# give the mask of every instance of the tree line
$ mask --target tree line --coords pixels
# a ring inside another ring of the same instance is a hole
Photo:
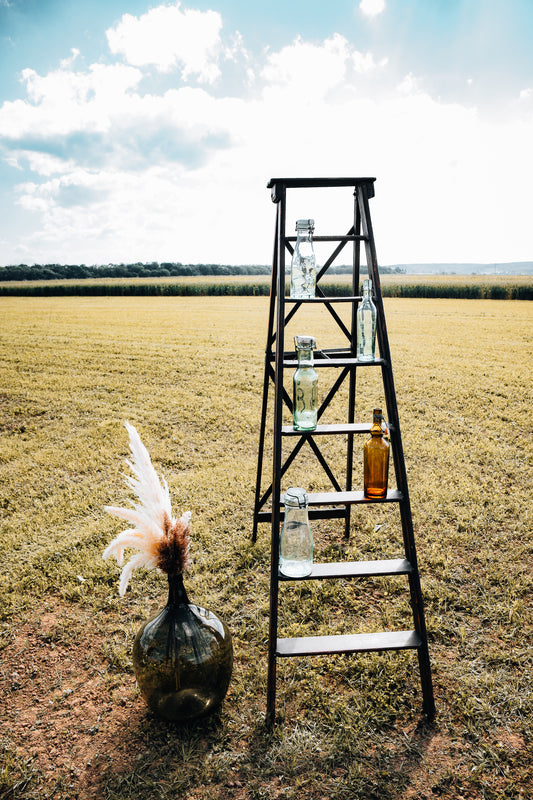
[[[144,262],[99,265],[79,265],[45,264],[0,266],[0,281],[73,280],[103,278],[143,278],[166,277],[218,276],[257,275],[271,275],[271,265],[245,265],[203,264],[183,264],[179,262]],[[351,273],[352,269],[351,265],[336,265],[327,270],[332,274],[342,274]],[[406,272],[398,267],[380,267],[381,274]]]
[[[155,262],[145,263],[138,262],[132,263],[108,264],[104,265],[66,264],[38,264],[30,265],[22,264],[0,267],[0,281],[53,280],[89,279],[102,278],[148,278],[159,277],[200,276],[261,275],[270,274],[272,267],[264,265],[242,265],[238,266],[215,264],[183,264],[179,262]]]

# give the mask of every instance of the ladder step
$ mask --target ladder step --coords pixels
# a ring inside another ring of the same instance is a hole
[[[403,499],[402,493],[398,489],[387,490],[386,498],[376,500],[365,497],[364,492],[360,491],[329,492],[317,493],[309,493],[308,498],[309,506],[350,505],[368,503],[399,502]],[[284,496],[281,496],[280,501],[284,503]]]
[[[317,655],[351,652],[368,652],[389,650],[414,649],[420,647],[422,641],[418,633],[414,631],[398,631],[363,634],[341,635],[277,639],[276,656],[283,657]]]
[[[303,578],[292,578],[279,573],[279,581],[287,581],[317,579],[338,578],[346,578],[380,576],[410,574],[413,570],[411,563],[406,559],[392,559],[388,560],[351,562],[314,563],[311,574]]]
[[[314,368],[340,368],[350,366],[358,366],[362,367],[386,365],[387,362],[381,358],[375,358],[374,361],[360,361],[356,358],[352,357],[330,357],[326,358],[316,358],[314,361]],[[298,369],[298,360],[294,358],[290,358],[283,361],[283,366],[287,368]]]
[[[371,427],[371,423],[346,423],[342,424],[319,424],[315,429],[308,431],[295,430],[292,425],[282,427],[282,435],[293,436],[299,435],[299,436],[308,434],[313,435],[326,435],[347,434],[351,433],[358,434],[369,434]]]

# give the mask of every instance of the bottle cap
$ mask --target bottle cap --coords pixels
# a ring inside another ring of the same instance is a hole
[[[296,221],[296,231],[301,230],[309,230],[312,232],[314,229],[314,219],[301,219]]]
[[[285,492],[284,499],[284,505],[293,507],[306,508],[308,504],[308,497],[307,493],[304,489],[297,487],[291,487]]]
[[[310,349],[316,349],[316,338],[310,335],[297,335],[294,337],[294,341],[296,349],[303,349],[301,348]]]

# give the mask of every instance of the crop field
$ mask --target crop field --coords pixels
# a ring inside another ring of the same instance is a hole
[[[432,724],[422,717],[418,665],[413,652],[287,659],[278,665],[278,721],[271,730],[265,726],[266,660],[268,625],[269,529],[262,524],[256,544],[251,539],[268,304],[267,297],[4,297],[0,298],[0,546],[0,800],[164,800],[177,797],[192,800],[308,800],[425,800],[436,797],[458,800],[528,800],[533,788],[533,520],[532,516],[533,452],[531,439],[533,303],[524,301],[386,298],[385,303],[427,619],[437,714]],[[231,685],[220,712],[200,722],[180,727],[155,718],[137,691],[131,660],[132,640],[144,620],[165,605],[167,590],[164,575],[136,570],[124,598],[118,596],[119,567],[100,555],[123,525],[104,511],[104,505],[126,505],[131,494],[124,482],[128,446],[125,419],[136,425],[157,470],[168,481],[175,514],[192,511],[191,564],[184,579],[190,600],[218,612],[232,631],[235,661]],[[336,633],[411,627],[405,585],[395,577],[375,581],[315,581],[282,587],[281,635]],[[348,541],[338,520],[313,525],[317,561],[402,557],[398,509],[377,505],[355,511]],[[366,369],[358,380],[357,414],[365,422],[382,399],[378,370]],[[319,347],[337,343],[328,318],[301,315],[298,332],[315,333]],[[323,475],[308,457],[287,476],[283,485],[326,486]],[[343,413],[341,391],[326,422]],[[361,452],[355,452],[355,484],[361,472]],[[330,458],[342,468],[341,455],[330,445]]]
[[[269,295],[271,275],[252,275],[210,276],[155,277],[149,278],[103,278],[7,281],[0,281],[0,296],[26,295],[30,296],[93,295],[193,295]],[[383,295],[390,297],[418,297],[466,299],[498,299],[533,300],[533,275],[519,275],[389,274],[385,273],[381,277]],[[321,281],[321,286],[327,294],[351,294],[351,274],[326,274]]]

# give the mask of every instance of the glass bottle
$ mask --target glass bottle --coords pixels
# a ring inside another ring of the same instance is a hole
[[[314,219],[303,219],[296,222],[297,239],[292,257],[291,266],[290,298],[302,299],[315,297],[316,277],[316,262],[312,238],[314,223]]]
[[[357,309],[357,357],[359,361],[374,361],[375,355],[376,323],[377,317],[376,309],[371,296],[372,282],[369,278],[363,281],[363,298]]]
[[[313,336],[297,335],[294,339],[298,363],[298,367],[293,376],[293,426],[295,430],[314,430],[317,424],[318,400],[318,376],[314,366],[313,351],[316,347],[316,340]]]
[[[303,578],[311,573],[313,561],[313,538],[308,519],[308,494],[303,488],[289,488],[286,492],[284,498],[285,516],[280,538],[280,549],[279,570],[285,576],[295,578]]]
[[[384,423],[384,417],[380,408],[376,408],[373,412],[373,423],[370,430],[371,438],[364,444],[364,496],[370,499],[382,499],[386,497],[387,489],[390,445],[385,436],[387,429]]]

